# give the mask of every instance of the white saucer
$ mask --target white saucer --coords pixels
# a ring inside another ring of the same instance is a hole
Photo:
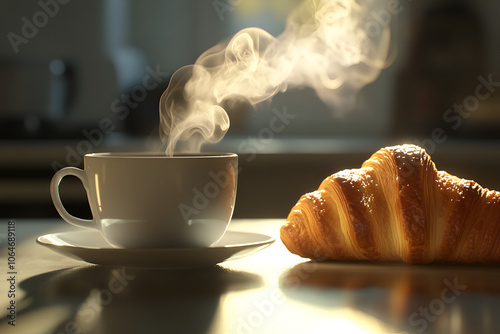
[[[107,243],[98,231],[94,230],[76,231],[49,234],[36,238],[38,243],[66,256],[91,263],[103,265],[121,266],[141,268],[185,268],[211,266],[221,262],[242,258],[260,251],[273,243],[275,239],[266,235],[254,233],[227,231],[220,241],[209,247],[191,248],[124,249],[114,248]]]

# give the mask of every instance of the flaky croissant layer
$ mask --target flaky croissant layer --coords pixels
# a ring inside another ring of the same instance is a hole
[[[364,162],[361,168],[341,171],[326,178],[317,191],[303,195],[291,211],[285,224],[280,229],[281,239],[291,253],[313,259],[387,261],[402,261],[414,264],[422,264],[434,262],[467,263],[500,263],[500,192],[485,189],[473,181],[458,178],[436,168],[429,155],[420,147],[413,145],[401,145],[381,149]]]

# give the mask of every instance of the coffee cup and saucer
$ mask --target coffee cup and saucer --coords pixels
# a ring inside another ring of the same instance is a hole
[[[234,210],[237,186],[238,156],[233,153],[180,155],[169,156],[149,153],[92,153],[84,156],[84,169],[66,167],[56,172],[51,181],[50,190],[54,206],[66,222],[85,229],[39,236],[38,243],[64,255],[95,264],[150,268],[175,268],[209,266],[214,264],[247,256],[259,251],[274,242],[274,238],[261,234],[227,230]],[[80,179],[86,191],[93,219],[89,220],[78,218],[67,212],[62,203],[59,193],[59,184],[64,177],[72,175]]]

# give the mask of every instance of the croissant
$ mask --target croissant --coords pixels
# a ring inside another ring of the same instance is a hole
[[[354,261],[402,261],[412,264],[425,264],[434,262],[449,263],[500,263],[500,192],[486,189],[473,181],[459,178],[438,170],[425,150],[415,145],[401,145],[381,149],[364,162],[361,168],[341,171],[326,178],[317,191],[303,195],[291,211],[286,222],[280,229],[281,239],[290,252],[307,258]]]

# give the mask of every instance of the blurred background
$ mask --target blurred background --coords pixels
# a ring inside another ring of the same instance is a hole
[[[245,27],[261,27],[276,37],[284,30],[287,15],[301,2],[294,0],[140,0],[0,0],[0,105],[0,217],[58,217],[50,199],[49,182],[55,171],[65,166],[83,167],[83,155],[90,152],[158,150],[161,145],[158,135],[158,100],[176,69],[194,62],[201,53]],[[206,149],[239,153],[241,168],[234,218],[285,217],[302,194],[316,189],[325,177],[344,168],[357,168],[374,152],[383,146],[405,143],[416,143],[426,148],[439,168],[462,177],[474,179],[487,188],[500,189],[500,22],[500,2],[495,0],[452,1],[448,0],[400,0],[398,12],[387,16],[373,12],[373,20],[382,26],[389,25],[392,35],[391,61],[378,79],[363,89],[352,111],[332,110],[322,102],[311,89],[293,89],[254,109],[243,106],[230,113],[232,127],[222,142]],[[86,218],[91,215],[82,186],[77,179],[65,178],[61,185],[62,198],[70,213]],[[293,116],[282,130],[269,133],[268,128],[277,110]]]

